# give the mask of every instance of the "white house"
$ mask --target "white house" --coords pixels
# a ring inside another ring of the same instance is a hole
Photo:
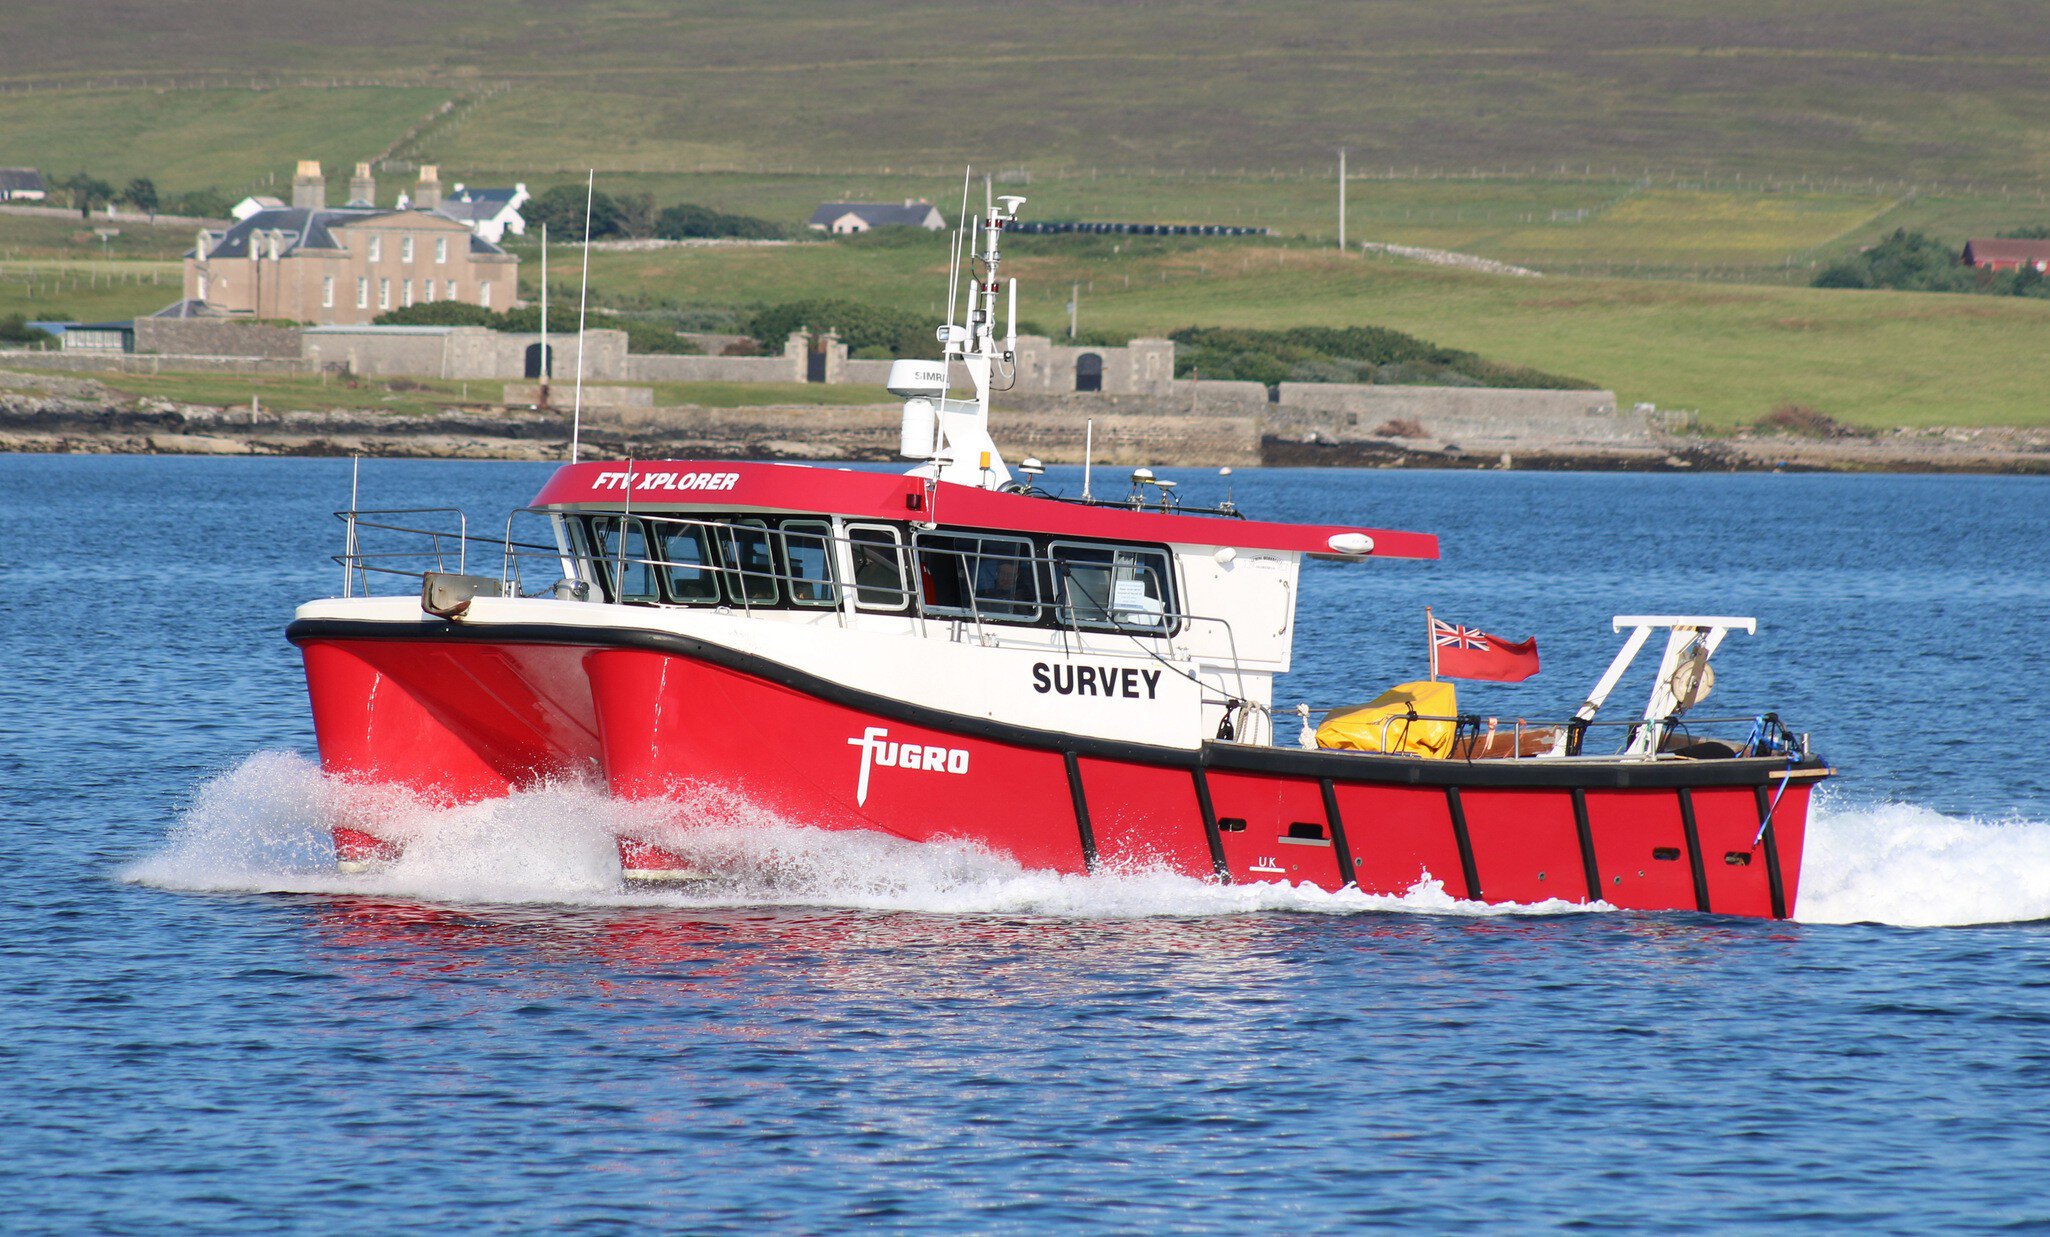
[[[288,204],[275,196],[253,195],[244,198],[232,207],[230,213],[233,220],[240,222],[266,210],[283,210]]]
[[[39,171],[31,168],[0,168],[0,201],[41,201],[47,198],[46,185]]]
[[[471,188],[458,182],[437,209],[440,214],[463,223],[479,238],[495,244],[501,243],[506,233],[524,235],[525,221],[518,211],[531,197],[524,182],[509,188]]]
[[[892,203],[829,203],[821,205],[809,219],[810,229],[835,234],[857,233],[884,226],[912,226],[934,231],[942,230],[947,226],[940,212],[925,200],[907,199],[900,205]]]

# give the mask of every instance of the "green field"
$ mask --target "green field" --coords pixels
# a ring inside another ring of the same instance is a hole
[[[1807,404],[1845,421],[1866,425],[2045,424],[2050,416],[2037,376],[2042,339],[2050,332],[2050,303],[2025,299],[1574,277],[1507,278],[1294,245],[1150,242],[1076,244],[1014,237],[1009,271],[1021,277],[1020,317],[1057,330],[1071,286],[1080,283],[1082,323],[1123,333],[1159,335],[1190,324],[1265,327],[1368,324],[1392,327],[1487,356],[1614,387],[1621,401],[1697,410],[1712,429],[1750,423],[1785,402]],[[806,245],[593,255],[593,298],[598,301],[734,305],[808,297],[855,297],[931,314],[944,294],[945,250]]]
[[[769,1],[740,7],[706,0],[595,0],[551,7],[515,0],[432,6],[389,0],[221,8],[216,0],[77,0],[13,12],[0,66],[3,110],[13,161],[119,164],[154,152],[162,182],[232,184],[304,153],[341,163],[380,151],[440,99],[502,90],[421,133],[402,153],[468,171],[918,170],[940,175],[969,161],[1051,171],[1300,171],[1328,167],[1344,145],[1361,171],[1662,174],[2040,185],[2050,182],[2050,28],[2033,7],[1999,1],[1821,0],[1798,6],[1712,0],[1564,0],[1525,6],[1477,0],[1268,0],[1254,8],[1227,0],[1113,6],[1078,0],[979,8],[967,32],[956,9],[925,0]],[[321,86],[390,93],[381,113]]]
[[[49,176],[66,176],[82,170],[120,187],[134,177],[149,177],[166,193],[213,187],[237,197],[255,191],[288,193],[296,159],[317,158],[345,182],[353,161],[370,159],[454,93],[450,88],[345,88],[120,90],[116,89],[37,89],[0,92],[0,133],[6,133],[6,163],[39,167]]]

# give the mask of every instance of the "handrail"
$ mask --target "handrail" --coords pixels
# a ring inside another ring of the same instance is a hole
[[[1627,729],[1633,733],[1625,739],[1625,747],[1636,729],[1649,724],[1663,728],[1662,739],[1677,730],[1690,731],[1697,726],[1738,725],[1756,726],[1762,718],[1773,718],[1783,742],[1790,745],[1797,739],[1772,713],[1724,716],[1669,718],[1649,723],[1640,718],[1600,720],[1565,719],[1556,721],[1514,718],[1514,732],[1520,738],[1515,749],[1504,757],[1491,757],[1487,759],[1536,759],[1545,757],[1537,752],[1526,756],[1521,750],[1521,736],[1535,731],[1555,730],[1563,737],[1595,728]],[[1393,726],[1424,722],[1452,724],[1454,728],[1453,748],[1458,746],[1460,732],[1467,727],[1487,723],[1491,735],[1502,719],[1478,714],[1443,715],[1416,713],[1402,713],[1383,717],[1380,722],[1381,751],[1388,752],[1388,733]],[[1297,709],[1306,720],[1313,716],[1325,716],[1350,706],[1319,707],[1300,704]],[[1653,751],[1642,758],[1655,759],[1660,753]]]

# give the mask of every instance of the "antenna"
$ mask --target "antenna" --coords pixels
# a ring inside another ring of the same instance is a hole
[[[581,392],[584,363],[584,337],[587,307],[589,250],[595,175],[594,168],[587,172],[587,204],[582,257],[582,275],[580,285],[579,317],[573,413],[573,428],[570,463],[575,463],[578,457],[580,437]],[[629,469],[629,484],[632,476]]]
[[[1085,422],[1085,451],[1083,487],[1083,497],[1085,501],[1092,498],[1091,487],[1091,473],[1093,457],[1093,417]]]
[[[352,455],[351,489],[344,560],[344,583],[343,598],[352,597],[354,563],[357,557],[357,541],[356,514],[358,506],[360,463],[360,454]]]
[[[1347,151],[1342,146],[1339,150],[1338,181],[1338,247],[1342,252],[1346,250],[1346,163]]]
[[[545,410],[548,405],[548,382],[551,368],[548,341],[548,310],[549,306],[547,253],[548,245],[548,224],[543,220],[541,232],[541,295],[540,318],[540,350],[538,367],[539,389],[538,409]]]
[[[958,281],[962,240],[969,223],[968,207],[970,178],[973,168],[964,168],[964,179],[961,212],[957,220],[957,228],[950,265],[949,292],[949,308],[946,322],[950,328],[954,322],[957,303]],[[949,351],[943,347],[943,361]],[[972,255],[972,243],[969,251]]]
[[[624,604],[624,545],[630,517],[634,470],[634,456],[628,454],[625,479],[626,485],[621,516],[616,527],[614,593],[615,604]]]

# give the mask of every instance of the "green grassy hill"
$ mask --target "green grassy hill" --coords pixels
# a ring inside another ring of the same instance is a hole
[[[1635,172],[2042,184],[2050,179],[2050,26],[2033,6],[1996,1],[1818,0],[1799,6],[1724,0],[1558,0],[1537,6],[1487,0],[1205,0],[1109,6],[1086,0],[960,8],[921,0],[772,0],[739,6],[702,0],[473,0],[460,6],[360,0],[342,6],[229,0],[76,0],[14,12],[0,58],[0,87],[35,90],[0,130],[34,145],[39,127],[92,139],[117,175],[116,154],[151,155],[148,130],[167,138],[161,159],[235,152],[189,136],[216,118],[257,145],[302,135],[307,153],[343,161],[375,154],[428,110],[424,100],[502,91],[423,130],[401,153],[466,169],[631,172],[912,168],[939,171],[969,160],[1038,169],[1295,170],[1328,166],[1338,145],[1352,148],[1359,169]],[[309,106],[361,131],[318,142],[298,122]],[[357,100],[364,81],[398,93],[383,113]]]

